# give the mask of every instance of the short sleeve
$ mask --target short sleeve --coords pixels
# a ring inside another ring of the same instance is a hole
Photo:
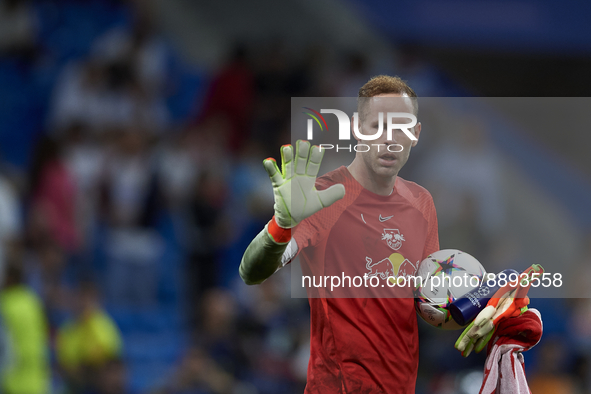
[[[429,204],[426,213],[428,224],[427,236],[423,253],[423,260],[430,254],[439,250],[438,226],[436,210],[432,198],[429,194]]]

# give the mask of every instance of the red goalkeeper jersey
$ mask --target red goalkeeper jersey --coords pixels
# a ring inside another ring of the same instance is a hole
[[[364,189],[352,176],[345,166],[317,179],[316,188],[320,190],[341,182],[347,191],[345,197],[300,223],[293,234],[301,259],[302,271],[308,291],[311,314],[311,355],[308,367],[306,393],[373,393],[406,394],[414,393],[418,366],[418,341],[417,320],[411,286],[404,286],[401,278],[396,287],[389,287],[387,280],[389,276],[402,278],[414,275],[420,261],[439,248],[436,213],[431,195],[421,186],[397,177],[392,195],[381,196]]]

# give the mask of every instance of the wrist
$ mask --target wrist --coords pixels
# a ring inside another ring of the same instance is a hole
[[[274,242],[280,244],[289,242],[291,238],[291,228],[284,228],[279,225],[276,220],[275,216],[269,221],[267,227],[267,232]]]

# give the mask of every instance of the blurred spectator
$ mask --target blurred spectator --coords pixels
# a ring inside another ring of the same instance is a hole
[[[268,156],[265,152],[261,143],[255,140],[251,140],[247,143],[229,176],[228,185],[229,189],[227,207],[224,216],[231,218],[231,230],[230,237],[223,247],[218,267],[220,286],[230,286],[235,279],[239,278],[235,263],[240,260],[244,251],[250,242],[260,231],[273,215],[273,197],[272,190],[268,186],[270,181],[268,176],[261,165],[260,158]]]
[[[199,141],[202,138],[193,130],[186,130],[176,135],[172,136],[170,140],[161,142],[160,150],[158,160],[158,177],[167,206],[172,212],[177,212],[187,206],[195,189],[196,183],[202,173],[208,167],[208,163],[202,160],[204,154]]]
[[[446,96],[447,92],[442,85],[440,75],[436,67],[424,60],[421,56],[421,49],[416,44],[408,43],[396,48],[396,53],[394,57],[397,59],[395,69],[395,74],[402,76],[405,81],[412,87],[419,97],[439,97]]]
[[[161,201],[156,166],[149,148],[148,136],[142,131],[132,128],[121,132],[113,149],[106,157],[102,181],[102,213],[107,225],[106,249],[107,257],[107,292],[109,301],[129,305],[151,305],[156,301],[158,280],[157,263],[162,255],[164,246],[162,239],[155,229],[156,222],[161,209]]]
[[[97,59],[72,61],[63,68],[60,75],[57,79],[53,92],[51,103],[51,112],[49,118],[51,130],[65,130],[77,124],[87,125],[98,130],[102,125],[120,114],[120,109],[103,107],[103,88],[105,76],[105,71]]]
[[[154,132],[164,131],[168,125],[169,119],[168,111],[164,101],[165,90],[168,78],[168,51],[164,42],[159,36],[154,28],[149,6],[144,2],[134,0],[134,18],[132,26],[122,26],[111,29],[95,40],[92,50],[92,57],[99,59],[105,68],[110,99],[114,102],[118,98],[120,104],[126,104],[129,108],[124,124],[128,126],[133,122],[144,129]]]
[[[155,164],[150,149],[150,142],[147,134],[139,128],[133,127],[121,131],[112,148],[108,153],[104,162],[105,166],[102,172],[102,207],[104,215],[110,226],[123,228],[130,227],[152,227],[159,196],[157,185]]]
[[[59,363],[63,370],[71,393],[83,393],[95,390],[101,384],[98,379],[103,368],[108,367],[110,362],[118,360],[121,355],[122,341],[120,332],[116,325],[106,312],[100,306],[97,287],[91,283],[82,283],[73,298],[74,317],[59,329],[56,345],[57,356]]]
[[[12,347],[11,338],[8,333],[1,314],[0,312],[0,376],[3,376],[6,370],[10,367],[10,363],[12,358]]]
[[[191,274],[193,283],[194,295],[198,296],[207,290],[217,285],[219,281],[219,249],[228,237],[228,231],[222,218],[227,189],[223,179],[213,172],[205,171],[200,177],[196,185],[195,194],[190,206],[194,237],[192,246],[191,263]]]
[[[263,144],[253,139],[246,144],[233,170],[230,175],[231,177],[229,184],[231,191],[229,195],[229,209],[232,211],[233,225],[236,228],[244,227],[245,221],[258,221],[267,219],[272,212],[270,210],[273,204],[273,193],[268,187],[270,181],[268,176],[265,171],[261,169],[261,164],[260,157],[265,157],[265,153]]]
[[[314,43],[307,47],[302,55],[296,59],[292,79],[293,91],[292,93],[294,97],[326,97],[330,96],[330,86],[329,76],[334,73],[333,67],[328,60],[327,53],[331,52],[320,43]]]
[[[57,140],[44,136],[37,145],[30,173],[30,179],[29,183],[31,199],[31,204],[29,220],[29,235],[33,244],[42,243],[50,240],[55,242],[68,253],[77,252],[80,245],[81,236],[76,219],[76,186],[73,178],[62,156],[62,147]]]
[[[88,59],[74,61],[64,68],[54,90],[51,119],[51,124],[54,129],[69,128],[72,123],[80,123],[97,131],[111,130],[136,124],[146,130],[157,132],[163,131],[167,126],[169,118],[163,95],[167,77],[167,53],[165,45],[155,32],[147,12],[141,7],[142,12],[135,14],[135,21],[131,27],[121,26],[108,31],[96,39]]]
[[[2,372],[2,392],[8,394],[48,394],[50,389],[50,369],[48,341],[48,331],[41,300],[24,284],[20,259],[16,256],[7,266],[5,283],[0,294],[0,310],[5,328],[10,341],[10,358],[6,367]]]
[[[590,356],[584,352],[580,352],[584,354],[580,354],[573,359],[570,371],[574,379],[577,389],[577,393],[587,394],[591,392],[591,375],[590,377],[591,371]]]
[[[359,92],[359,87],[364,85],[367,82],[369,73],[369,67],[368,60],[362,53],[356,52],[352,52],[343,55],[343,59],[342,64],[344,65],[343,70],[338,78],[334,82],[335,86],[334,88],[336,97],[357,97]],[[344,112],[351,113],[357,110],[356,108],[348,109]]]
[[[95,393],[98,394],[124,394],[128,392],[127,389],[127,370],[124,362],[120,359],[112,359],[103,365],[97,373],[97,385]]]
[[[136,124],[149,131],[158,132],[165,130],[169,119],[167,110],[163,102],[158,98],[148,93],[142,86],[134,69],[125,61],[115,61],[107,63],[101,59],[91,58],[86,60],[72,62],[64,68],[54,89],[52,100],[52,110],[50,116],[50,126],[54,129],[61,130],[69,127],[74,123],[81,123],[90,127],[97,133],[114,130]]]
[[[25,270],[27,283],[43,300],[51,328],[57,327],[62,321],[68,310],[68,302],[71,297],[69,290],[69,284],[66,277],[67,265],[67,257],[63,250],[57,243],[48,240],[37,244],[27,255],[25,262]]]
[[[254,75],[248,63],[246,46],[238,45],[234,48],[226,65],[220,69],[219,73],[213,77],[207,92],[201,113],[198,119],[198,125],[214,117],[224,117],[229,121],[228,146],[232,152],[237,152],[249,138],[251,133],[252,121],[251,116],[254,103]]]
[[[237,305],[231,293],[226,290],[218,288],[213,288],[205,292],[201,298],[199,303],[200,311],[200,323],[197,332],[197,340],[203,349],[222,368],[226,371],[235,375],[243,369],[245,360],[239,351],[237,337],[239,333],[237,323]]]
[[[20,203],[16,191],[8,179],[0,173],[0,285],[3,283],[5,267],[6,256],[21,236],[20,234],[22,225]]]
[[[536,361],[536,372],[528,376],[529,387],[532,393],[541,394],[577,394],[575,383],[573,377],[569,375],[565,369],[566,365],[566,349],[563,341],[553,338],[547,338],[539,344],[541,348],[538,354],[539,355]]]
[[[91,136],[86,126],[80,123],[72,123],[68,129],[64,130],[63,135],[65,160],[68,168],[74,179],[76,186],[76,215],[82,234],[83,245],[87,250],[93,246],[87,244],[92,241],[94,223],[98,218],[99,191],[101,172],[105,165],[105,144],[101,139]]]
[[[188,203],[189,223],[191,227],[190,258],[190,265],[191,287],[194,291],[193,295],[197,296],[207,289],[217,285],[219,281],[219,256],[220,248],[228,243],[231,235],[232,223],[227,223],[225,216],[229,195],[229,189],[228,180],[232,173],[233,161],[228,151],[227,138],[230,127],[229,122],[223,116],[214,116],[209,118],[201,125],[192,131],[199,154],[197,160],[201,169],[197,174],[197,178]]]
[[[229,394],[233,393],[234,380],[233,376],[221,369],[204,351],[197,347],[193,347],[187,351],[180,364],[165,386],[153,392],[157,394]]]
[[[33,9],[27,0],[2,0],[0,3],[0,56],[5,55],[11,55],[28,57],[33,54],[36,45],[37,23]]]
[[[297,337],[298,341],[297,346],[294,351],[294,355],[291,359],[291,370],[293,375],[297,382],[302,387],[296,391],[298,392],[303,391],[307,382],[307,372],[310,356],[310,347],[309,328],[310,322],[304,319],[304,320],[297,332]]]
[[[302,91],[298,83],[302,79],[298,69],[293,67],[288,55],[285,43],[278,40],[269,45],[258,57],[255,65],[256,87],[256,98],[254,110],[253,138],[263,143],[266,151],[273,151],[277,149],[275,136],[289,123],[291,109],[290,98],[301,95]]]
[[[135,11],[132,26],[119,26],[109,30],[94,41],[92,49],[92,56],[100,59],[107,64],[125,63],[137,77],[137,81],[146,95],[153,97],[162,97],[168,76],[167,62],[168,58],[168,50],[164,41],[157,33],[150,10],[145,2],[134,1]]]
[[[200,299],[199,308],[200,321],[195,336],[195,345],[186,352],[181,362],[165,385],[155,392],[159,393],[174,394],[188,393],[211,394],[220,394],[240,392],[251,393],[257,393],[250,390],[241,391],[238,377],[245,374],[248,367],[245,357],[241,354],[240,345],[240,330],[237,319],[236,303],[231,293],[222,289],[214,288],[206,291]]]
[[[284,268],[276,273],[276,280],[264,282],[258,286],[252,286],[245,289],[240,287],[239,299],[242,309],[248,318],[241,322],[242,326],[241,331],[243,353],[247,356],[248,364],[252,366],[254,383],[261,389],[261,393],[272,393],[284,390],[291,392],[297,392],[301,390],[303,370],[296,357],[305,357],[306,349],[302,348],[309,339],[308,335],[301,335],[304,325],[308,321],[309,315],[308,303],[306,298],[291,298],[290,269]]]
[[[369,63],[367,58],[360,52],[345,53],[340,55],[341,61],[341,65],[337,72],[330,76],[331,92],[331,96],[342,98],[339,101],[338,108],[346,113],[351,114],[357,111],[357,98],[360,86],[363,86],[367,81],[369,73]]]

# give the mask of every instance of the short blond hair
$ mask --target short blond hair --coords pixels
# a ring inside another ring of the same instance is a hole
[[[362,107],[367,100],[363,100],[369,98],[384,94],[396,94],[405,95],[411,98],[415,115],[418,115],[418,103],[417,96],[413,89],[404,81],[400,77],[396,76],[379,75],[373,77],[359,89],[358,98],[358,110],[361,115],[362,113]]]

